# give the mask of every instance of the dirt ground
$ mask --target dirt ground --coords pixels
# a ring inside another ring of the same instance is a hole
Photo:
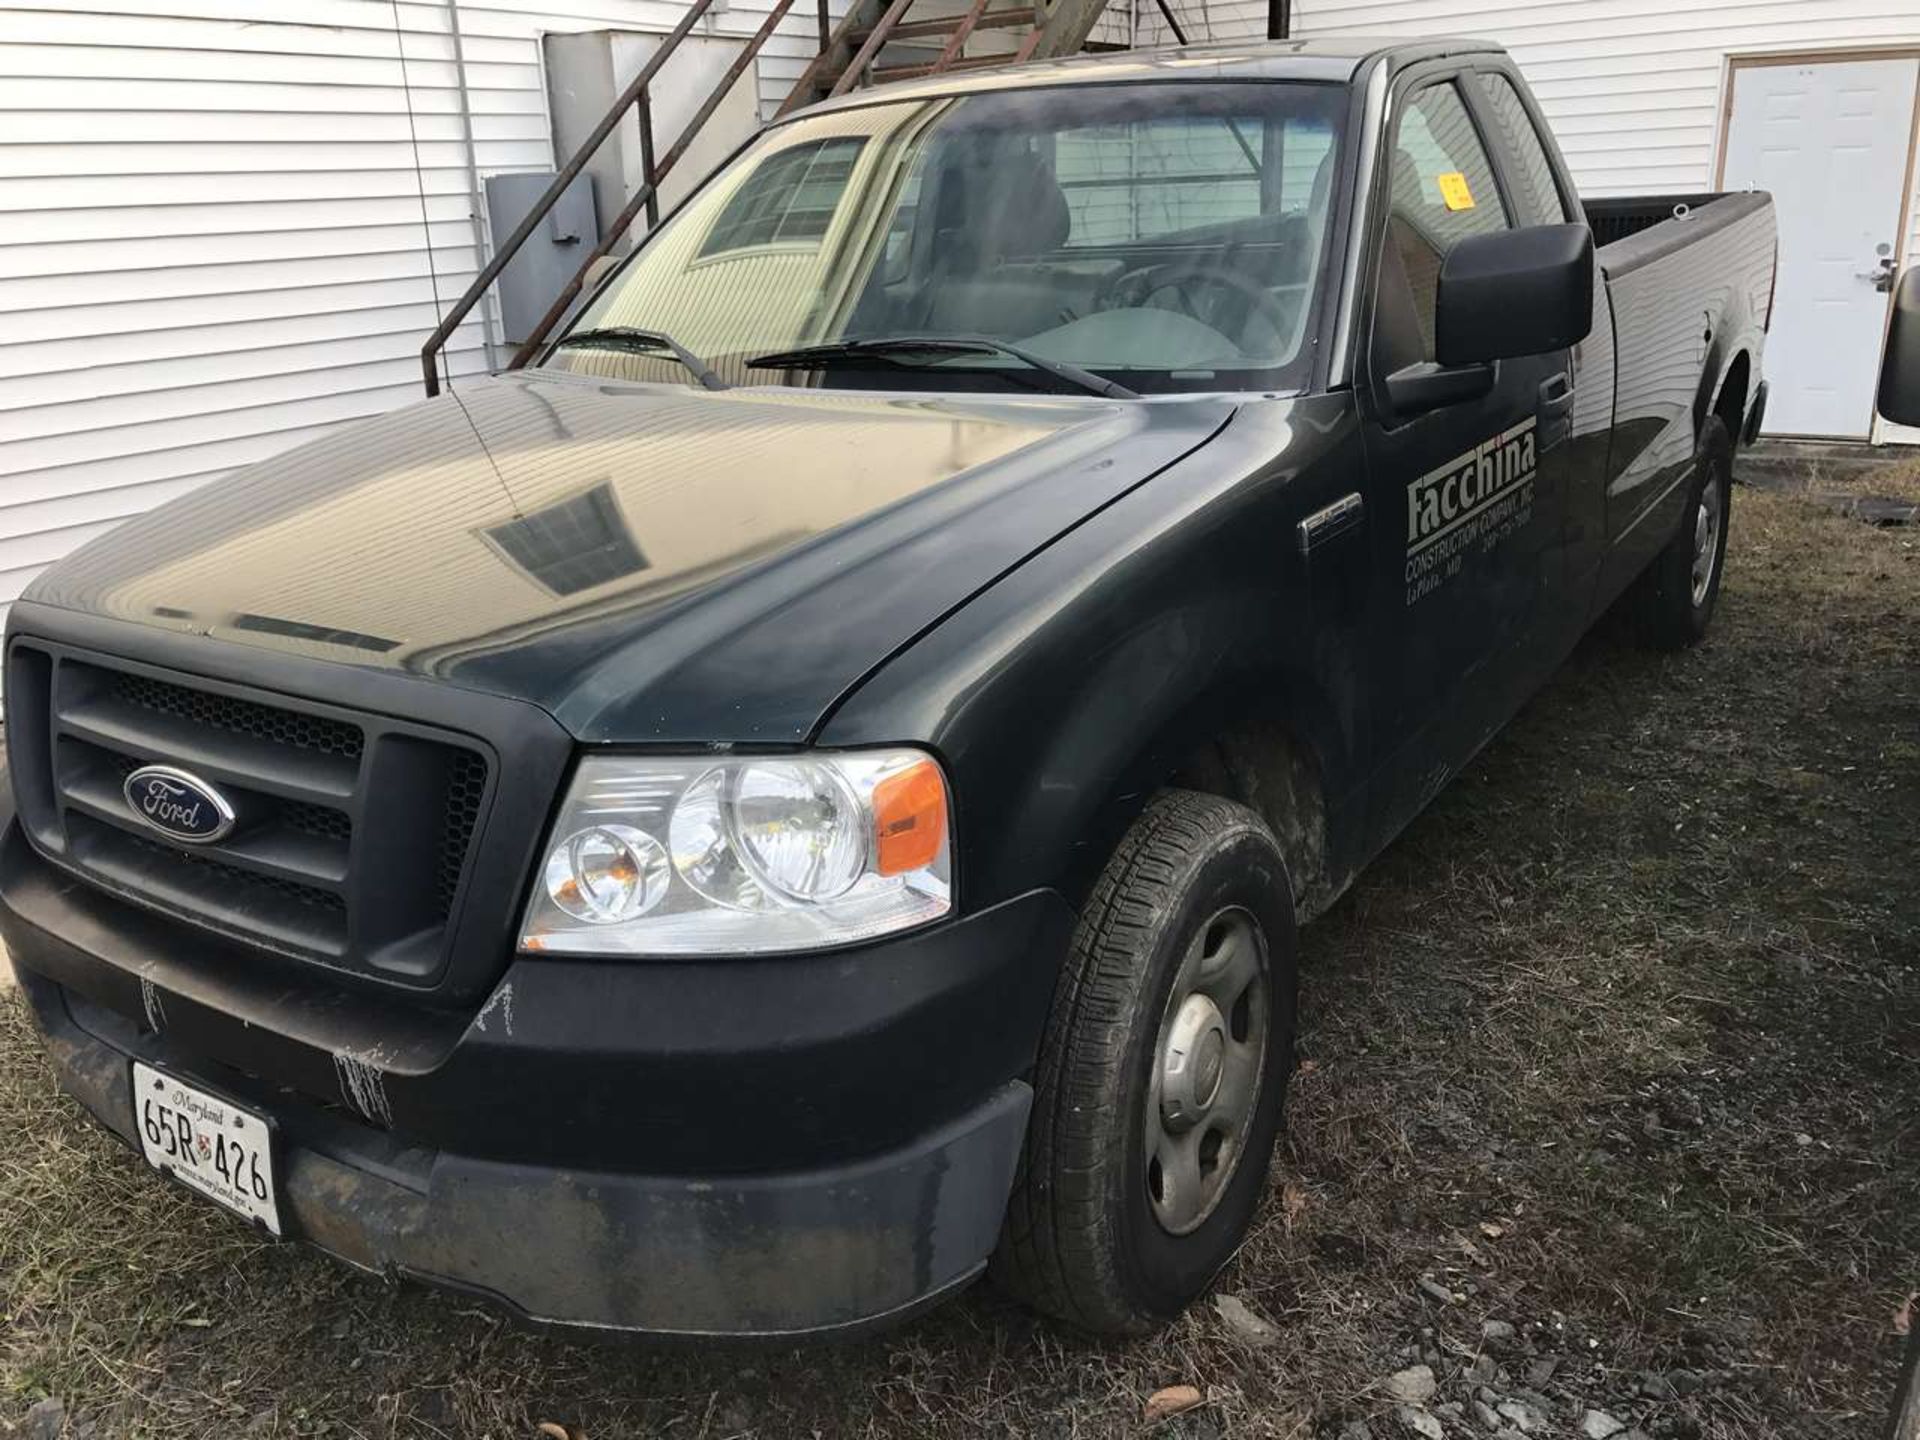
[[[354,1275],[297,1248],[263,1247],[211,1208],[152,1177],[54,1091],[15,995],[0,995],[0,1429],[53,1433],[61,1401],[68,1433],[100,1437],[529,1437],[547,1420],[592,1436],[1108,1436],[1140,1433],[1150,1393],[1190,1383],[1203,1403],[1155,1427],[1156,1436],[1575,1435],[1628,1425],[1651,1437],[1878,1436],[1899,1360],[1896,1312],[1920,1279],[1920,986],[1920,629],[1920,533],[1851,522],[1794,495],[1740,491],[1718,628],[1697,652],[1656,658],[1600,633],[1305,940],[1300,1073],[1264,1216],[1218,1289],[1240,1304],[1206,1304],[1154,1341],[1098,1344],[1031,1318],[982,1288],[908,1330],[863,1345],[805,1350],[663,1349],[526,1332],[472,1302]]]

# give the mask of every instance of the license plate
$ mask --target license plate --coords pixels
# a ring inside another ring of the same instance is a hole
[[[281,1235],[273,1161],[272,1131],[267,1118],[136,1061],[132,1065],[133,1107],[143,1155],[148,1163],[245,1218],[260,1223],[277,1238]]]

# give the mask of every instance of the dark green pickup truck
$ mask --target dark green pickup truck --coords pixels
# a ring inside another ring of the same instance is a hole
[[[1776,240],[1763,193],[1583,204],[1513,62],[1482,43],[1188,49],[905,81],[801,111],[763,131],[649,236],[533,364],[341,432],[168,504],[53,567],[11,611],[4,659],[12,806],[0,814],[0,925],[65,1086],[151,1163],[257,1224],[362,1266],[482,1293],[537,1319],[680,1334],[834,1332],[902,1318],[989,1270],[1041,1308],[1097,1331],[1151,1328],[1200,1295],[1262,1204],[1293,1051],[1296,929],[1321,913],[1619,601],[1651,644],[1683,648],[1706,632],[1721,581],[1734,447],[1758,427]]]

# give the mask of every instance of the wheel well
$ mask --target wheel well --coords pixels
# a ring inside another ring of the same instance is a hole
[[[1345,887],[1345,878],[1335,878],[1329,857],[1328,818],[1320,767],[1311,748],[1272,721],[1250,719],[1232,724],[1193,748],[1165,779],[1168,785],[1213,794],[1247,805],[1267,821],[1280,843],[1294,891],[1296,918],[1303,923],[1327,909]]]
[[[1721,419],[1735,445],[1739,445],[1749,389],[1750,363],[1748,353],[1742,350],[1733,360],[1724,379],[1712,413]]]

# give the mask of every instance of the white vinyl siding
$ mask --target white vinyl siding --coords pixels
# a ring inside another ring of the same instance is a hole
[[[419,347],[479,268],[468,161],[479,174],[553,167],[540,34],[607,29],[664,33],[686,13],[678,0],[457,0],[474,153],[463,132],[448,0],[136,0],[0,9],[0,616],[38,569],[109,526],[234,468],[420,396]],[[763,114],[783,100],[818,45],[813,0],[798,0],[757,62]],[[751,36],[774,0],[732,0],[711,19],[715,34]],[[455,378],[486,368],[478,314],[455,335],[447,360]]]
[[[1169,0],[1168,6],[1190,45],[1217,41],[1263,40],[1267,34],[1268,0]],[[1137,17],[1137,45],[1142,48],[1171,45],[1176,42],[1157,0],[1129,0]],[[1299,0],[1294,0],[1293,9],[1297,18]]]

